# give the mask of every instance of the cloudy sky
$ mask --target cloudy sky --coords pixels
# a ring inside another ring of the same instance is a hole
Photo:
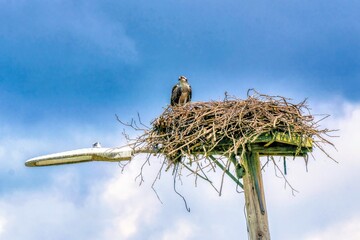
[[[221,198],[208,184],[200,182],[196,188],[192,178],[184,178],[178,189],[186,198],[191,210],[188,214],[181,198],[174,193],[170,171],[164,174],[155,187],[163,203],[159,202],[150,187],[160,166],[158,158],[145,168],[145,182],[141,187],[135,180],[145,156],[138,156],[124,171],[115,163],[96,163],[40,168],[25,168],[24,163],[27,159],[45,154],[87,147],[99,140],[103,146],[114,147],[124,145],[123,126],[116,121],[115,114],[126,121],[140,114],[144,123],[149,123],[160,114],[169,102],[170,90],[180,74],[187,76],[192,86],[194,101],[221,100],[225,91],[244,99],[248,88],[254,88],[263,93],[281,95],[300,101],[307,98],[313,113],[328,113],[332,116],[321,123],[323,128],[340,129],[336,134],[340,137],[332,139],[338,150],[327,149],[339,163],[332,162],[316,148],[306,171],[303,159],[288,160],[288,181],[300,192],[293,196],[289,187],[284,188],[284,180],[277,177],[272,166],[265,168],[264,179],[271,235],[273,239],[360,239],[360,196],[358,184],[360,167],[359,147],[360,119],[360,2],[351,0],[315,1],[247,1],[243,0],[205,1],[171,0],[167,1],[59,0],[22,0],[18,1],[0,0],[0,239],[14,240],[61,239],[137,239],[247,239],[244,211],[244,195],[237,193],[233,183],[227,179]]]

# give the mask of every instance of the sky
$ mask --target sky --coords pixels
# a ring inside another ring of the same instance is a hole
[[[360,195],[357,184],[360,180],[360,158],[358,154],[360,125],[360,29],[359,2],[350,0],[316,1],[260,1],[233,0],[215,1],[189,0],[147,1],[80,0],[26,1],[0,0],[0,239],[91,239],[160,239],[164,240],[189,239],[247,239],[243,192],[238,194],[232,181],[226,179],[221,197],[205,182],[199,182],[196,187],[192,177],[183,177],[183,184],[178,186],[178,190],[186,199],[191,211],[187,213],[182,199],[174,192],[171,172],[165,172],[155,186],[162,203],[158,199],[151,186],[161,165],[161,159],[152,159],[151,165],[144,168],[145,181],[140,187],[137,178],[145,156],[139,155],[122,171],[118,164],[98,162],[38,168],[26,168],[23,163],[30,158],[46,154],[88,147],[99,140],[105,148],[125,145],[124,128],[116,119],[115,115],[128,122],[139,113],[143,122],[149,125],[169,105],[171,88],[177,81],[179,75],[186,75],[193,90],[193,101],[222,100],[225,92],[244,100],[248,89],[253,88],[265,94],[286,96],[298,103],[306,98],[313,114],[331,114],[329,118],[321,122],[321,128],[339,129],[331,140],[338,150],[329,147],[325,148],[338,163],[328,158],[317,148],[310,158],[307,171],[302,158],[287,161],[288,180],[298,192],[293,196],[291,190],[277,174],[271,164],[263,173],[270,230],[273,239],[302,239],[309,240],[360,239]]]

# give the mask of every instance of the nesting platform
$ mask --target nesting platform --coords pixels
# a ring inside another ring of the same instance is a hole
[[[290,135],[286,133],[277,132],[273,133],[266,133],[260,136],[254,141],[249,145],[250,151],[259,153],[260,156],[304,156],[308,153],[312,151],[313,147],[313,139],[308,137],[304,137],[297,134]]]
[[[153,149],[157,149],[159,154],[167,156],[168,162],[171,166],[175,154],[199,160],[201,156],[220,155],[228,157],[234,154],[241,155],[248,151],[258,152],[261,157],[265,155],[272,156],[276,155],[283,156],[304,156],[315,147],[322,149],[321,144],[325,143],[332,144],[325,138],[330,129],[321,129],[310,112],[305,101],[295,104],[285,97],[265,95],[255,92],[245,100],[232,97],[227,97],[222,101],[198,102],[189,103],[183,106],[167,107],[161,115],[152,122],[152,127],[136,140],[137,146]]]

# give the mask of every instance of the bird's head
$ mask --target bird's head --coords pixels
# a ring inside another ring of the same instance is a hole
[[[185,83],[183,82],[187,83],[188,81],[186,77],[184,76],[180,76],[179,79],[179,81]]]

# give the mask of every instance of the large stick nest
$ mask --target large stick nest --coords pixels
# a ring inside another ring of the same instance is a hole
[[[253,90],[253,94],[244,100],[226,96],[223,101],[200,102],[189,103],[183,106],[169,106],[165,110],[159,117],[152,122],[152,128],[145,132],[145,134],[138,138],[136,145],[150,149],[157,149],[158,153],[165,155],[168,162],[168,167],[181,161],[181,156],[186,156],[190,159],[196,159],[200,156],[204,157],[214,154],[220,154],[224,156],[237,155],[246,151],[246,145],[255,141],[258,136],[267,133],[279,132],[289,134],[290,136],[296,134],[303,138],[312,138],[314,146],[323,150],[322,144],[333,144],[326,139],[330,130],[326,129],[320,129],[320,127],[311,114],[305,100],[297,104],[291,103],[289,99],[279,96],[271,96],[260,94]]]
[[[262,134],[281,133],[290,136],[296,135],[301,139],[312,139],[312,147],[317,147],[330,158],[322,146],[327,145],[335,146],[327,139],[333,130],[320,128],[319,122],[329,115],[325,115],[317,121],[311,113],[305,101],[295,104],[289,99],[279,96],[269,96],[249,89],[247,99],[243,100],[233,97],[229,97],[226,93],[224,101],[197,102],[189,103],[183,106],[168,106],[160,116],[153,121],[151,127],[147,127],[140,122],[145,128],[141,127],[133,120],[130,124],[122,123],[144,133],[132,140],[128,135],[127,140],[134,141],[132,145],[135,153],[150,152],[160,157],[165,156],[162,166],[153,184],[159,179],[164,166],[168,169],[173,166],[174,184],[175,179],[182,176],[182,169],[185,168],[195,175],[195,184],[199,178],[208,182],[221,194],[225,174],[229,175],[240,187],[242,183],[238,181],[241,176],[238,170],[244,153],[249,150],[249,145],[253,144]],[[217,167],[222,168],[222,175],[220,189],[213,185],[213,179],[208,177],[208,171],[216,172]],[[293,189],[280,168],[271,155],[265,165],[272,160],[276,169],[281,172],[287,185],[289,185],[294,193],[295,189]],[[139,176],[143,183],[142,169]],[[150,154],[143,166],[149,162]],[[285,158],[284,160],[284,171],[286,175]],[[306,153],[309,151],[305,151],[305,160],[307,164]],[[236,179],[232,173],[236,172]],[[215,159],[212,155],[216,155]]]

